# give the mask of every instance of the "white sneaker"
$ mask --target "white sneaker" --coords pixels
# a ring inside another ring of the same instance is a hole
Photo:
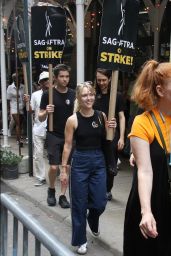
[[[77,252],[78,254],[83,255],[87,253],[87,242],[83,244],[78,247]]]
[[[100,236],[100,231],[97,232],[93,232],[92,230],[92,234],[97,237]]]
[[[36,186],[41,186],[45,184],[46,182],[46,180],[44,179],[42,180],[37,180],[37,182],[33,185]]]

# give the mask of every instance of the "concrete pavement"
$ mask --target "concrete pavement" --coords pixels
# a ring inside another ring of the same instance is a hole
[[[127,159],[122,159],[122,162],[120,166],[120,170],[118,174],[115,178],[114,186],[112,191],[113,197],[112,201],[108,202],[106,209],[100,220],[100,236],[95,240],[98,242],[106,248],[107,248],[115,255],[122,256],[123,238],[123,230],[124,216],[126,203],[129,193],[132,180],[132,171],[130,167]],[[18,179],[8,180],[2,179],[3,183],[8,186],[21,195],[26,199],[34,203],[38,207],[47,213],[47,214],[52,215],[60,221],[65,222],[70,225],[71,221],[69,209],[62,209],[59,205],[52,207],[47,206],[46,197],[47,199],[48,177],[47,180],[47,184],[39,187],[34,186],[35,181],[35,177],[30,177],[28,173],[20,174]],[[18,153],[18,146],[15,141],[14,137],[9,137],[9,143],[13,152]],[[28,156],[28,145],[24,143],[24,147],[20,150],[23,156]],[[56,197],[58,198],[60,191],[60,183],[58,177],[56,185]],[[48,160],[46,160],[46,168],[48,172]],[[1,139],[1,145],[3,145],[2,137]],[[90,229],[87,226],[88,234]],[[68,191],[67,194],[68,197]]]

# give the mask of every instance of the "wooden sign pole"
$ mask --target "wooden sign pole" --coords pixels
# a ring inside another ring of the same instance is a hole
[[[23,62],[22,64],[23,70],[24,80],[25,92],[28,96],[28,83],[27,76],[26,63]],[[29,102],[30,101],[26,102],[26,110],[29,111]]]
[[[108,120],[111,120],[115,115],[116,99],[117,93],[118,79],[119,71],[117,70],[113,71],[112,72],[111,86],[110,93],[109,110],[108,113]],[[115,130],[112,128],[108,128],[107,133],[106,139],[112,141],[114,137]]]
[[[52,68],[52,64],[49,64],[49,104],[53,104],[53,79]],[[49,123],[49,131],[53,131],[53,113],[50,113],[48,117]]]

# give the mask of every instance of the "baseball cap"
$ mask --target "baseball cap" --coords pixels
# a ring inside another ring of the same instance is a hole
[[[49,79],[49,72],[45,71],[43,71],[39,76],[38,84],[41,80],[45,79]]]

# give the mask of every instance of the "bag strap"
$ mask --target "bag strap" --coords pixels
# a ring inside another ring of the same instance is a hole
[[[149,112],[156,127],[162,143],[163,145],[164,151],[165,149],[165,154],[167,154],[167,150],[165,142],[161,129],[157,120],[153,112],[154,111],[151,111]],[[168,181],[170,185],[170,194],[171,192],[171,169],[169,172],[169,167],[167,167],[168,171],[168,176],[169,180]]]
[[[155,116],[153,112],[154,111],[151,111],[149,112],[157,129],[159,135],[164,149],[165,151],[166,154],[167,152],[167,150],[165,142],[161,129]]]
[[[102,111],[95,110],[97,111],[99,121],[101,126],[105,128],[105,122],[104,117]]]

